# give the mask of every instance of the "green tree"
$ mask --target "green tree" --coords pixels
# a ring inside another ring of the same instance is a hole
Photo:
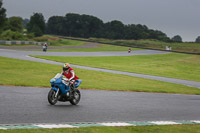
[[[26,18],[24,19],[23,20],[22,24],[24,28],[27,28],[27,24],[31,21],[30,20]]]
[[[82,22],[80,22],[82,30],[81,33],[82,31],[82,36],[85,37],[94,37],[98,36],[99,33],[98,33],[101,28],[102,30],[103,25],[103,21],[98,18],[93,16],[87,15],[83,14],[85,15],[81,15],[80,17],[80,21]]]
[[[180,35],[177,35],[173,37],[172,38],[171,40],[175,42],[182,42],[182,39]]]
[[[28,32],[33,33],[34,33],[35,36],[42,36],[45,32],[45,26],[46,28],[45,24],[45,20],[42,14],[40,13],[34,13],[34,15],[30,17],[30,21],[27,25],[27,28]]]
[[[3,3],[2,0],[0,0],[0,34],[3,29],[3,27],[6,21],[6,9],[2,7]]]
[[[136,26],[137,25],[131,24],[127,25],[125,25],[125,32],[124,30],[125,35],[125,39],[138,39],[137,35]]]
[[[34,25],[32,29],[32,34],[33,32],[35,36],[38,37],[43,35],[43,33],[38,25]]]
[[[23,30],[23,24],[22,26],[23,19],[20,17],[10,17],[8,20],[8,25],[10,30],[13,31],[22,32]]]
[[[115,20],[112,21],[107,23],[106,23],[104,27],[105,33],[105,38],[116,39],[123,39],[124,37],[124,25],[121,21]]]
[[[49,18],[47,24],[47,33],[52,34],[61,35],[65,35],[64,32],[64,26],[65,28],[64,23],[64,17],[60,16],[53,16]]]
[[[200,36],[198,36],[195,41],[196,43],[200,43]]]
[[[80,20],[81,18],[79,14],[72,13],[68,13],[67,15],[66,13],[65,19],[64,26],[65,24],[65,29],[64,29],[66,34],[70,36],[79,37],[81,36],[80,29],[82,28],[80,22],[81,22]]]
[[[47,23],[47,33],[52,34],[63,35],[79,37],[86,37],[84,38],[90,37],[94,37],[98,35],[99,35],[99,31],[103,26],[103,21],[99,19],[96,17],[88,15],[81,15],[72,13],[68,13],[65,17],[60,16],[56,16],[50,17]]]
[[[83,14],[83,15],[73,13],[69,13],[64,16],[64,17],[60,16],[56,16],[50,17],[47,23],[47,32],[50,34],[62,35],[76,37],[82,37],[86,38],[91,37],[103,38],[114,39],[155,39],[165,41],[170,41],[166,34],[160,31],[156,30],[148,29],[148,27],[144,25],[138,24],[137,25],[133,24],[129,25],[125,25],[121,22],[117,20],[111,21],[112,22],[103,23],[103,21],[96,17],[88,15]]]

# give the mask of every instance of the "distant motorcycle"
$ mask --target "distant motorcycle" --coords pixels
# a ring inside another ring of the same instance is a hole
[[[128,53],[132,52],[131,51],[130,47],[128,50]]]
[[[62,79],[63,75],[62,76],[59,72],[55,77],[50,80],[51,86],[52,87],[48,94],[48,101],[51,105],[55,105],[57,102],[58,101],[64,102],[68,101],[73,105],[77,105],[79,102],[81,97],[81,93],[80,92],[77,88],[80,84],[82,81],[83,80],[79,80],[79,84],[75,84],[78,83],[74,81],[72,84],[70,81],[66,85],[62,83]]]
[[[47,46],[43,46],[43,52],[46,52],[47,50]]]

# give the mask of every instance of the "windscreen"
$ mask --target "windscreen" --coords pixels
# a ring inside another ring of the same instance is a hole
[[[60,78],[61,74],[59,73],[58,72],[54,78],[57,78],[55,79]]]

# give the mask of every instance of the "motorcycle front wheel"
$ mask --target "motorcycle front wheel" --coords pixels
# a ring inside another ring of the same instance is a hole
[[[56,91],[51,89],[48,94],[48,101],[51,105],[55,105],[57,103],[58,99],[59,98],[55,97],[56,93]]]
[[[81,96],[81,94],[79,90],[77,89],[75,89],[72,93],[72,100],[71,98],[70,103],[73,105],[77,105],[79,103]]]

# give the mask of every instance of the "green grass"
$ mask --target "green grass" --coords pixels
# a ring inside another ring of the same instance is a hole
[[[52,45],[49,46],[81,46],[85,44],[86,42],[83,41],[73,40],[61,38],[54,36],[49,35],[45,35],[36,39],[41,40],[48,40],[46,41]]]
[[[74,40],[66,39],[62,39],[58,37],[50,36],[44,35],[46,36],[43,36],[36,39],[38,40],[30,40],[28,41],[39,42],[46,42],[50,43],[50,46],[48,47],[55,46],[66,46],[64,47],[68,46],[70,47],[71,46],[81,46],[86,44],[86,42],[82,41]],[[23,44],[19,44],[5,45],[1,44],[0,46],[16,47],[23,46],[35,46],[37,45]]]
[[[200,125],[163,125],[161,126],[139,126],[133,127],[135,126],[123,127],[89,127],[79,128],[75,128],[69,129],[71,128],[50,129],[26,129],[8,130],[0,130],[0,133],[200,133]]]
[[[72,48],[74,49],[70,48],[62,49],[62,44],[60,47],[61,49],[57,48],[59,49],[47,49],[47,51],[63,52],[93,52],[108,51],[128,51],[128,48],[127,47],[119,46],[108,45],[104,44],[100,44],[98,47],[90,48]],[[13,45],[11,46],[6,46],[9,47],[17,47],[26,46],[26,47],[30,46],[41,47],[41,49],[18,49],[16,50],[31,51],[41,51],[42,49],[42,47],[41,46],[29,45]],[[136,48],[132,48],[132,51],[139,50],[144,50],[142,49]],[[56,46],[56,45],[53,46],[50,46],[48,47],[52,47]],[[75,45],[74,45],[72,46],[77,46]],[[59,46],[58,44],[57,47],[58,46]]]
[[[108,45],[104,44],[100,44],[98,47],[92,48],[86,48],[72,49],[56,49],[52,50],[48,49],[48,51],[53,51],[62,52],[67,51],[67,52],[71,51],[84,52],[91,52],[106,51],[128,51],[128,47],[120,46]],[[132,48],[133,52],[135,50],[144,50],[142,49],[136,48]]]
[[[103,72],[74,68],[76,74],[79,78],[83,80],[82,84],[79,86],[82,88],[92,89],[109,90],[131,91],[144,92],[155,92],[172,93],[191,94],[195,94],[200,95],[200,89],[198,88],[192,87],[176,84],[159,81],[153,80],[134,77]],[[2,57],[0,57],[0,63],[1,61],[0,70],[0,85],[4,85],[25,86],[46,87],[50,87],[50,82],[49,84],[50,79],[54,77],[56,74],[61,72],[62,66],[35,62],[21,60]]]
[[[113,40],[98,38],[90,38],[89,41],[92,41],[104,43],[110,43],[124,45],[129,46],[133,46],[143,48],[148,48],[164,50],[166,49],[166,46],[171,46],[172,48],[172,50],[182,52],[196,53],[200,53],[200,43],[185,42],[181,43],[169,43],[156,40]]]
[[[69,57],[47,56],[35,56],[33,57],[37,57],[60,62],[68,62],[72,64],[74,64],[93,67],[109,69],[122,71],[152,75],[175,78],[196,81],[200,81],[200,55],[181,54],[177,53],[170,53],[170,54],[148,55],[135,55],[131,56],[111,57]]]
[[[40,40],[38,41],[46,42],[41,40],[47,40],[45,41],[51,44],[47,47],[60,47],[60,49],[48,49],[48,51],[66,52],[72,51],[83,52],[87,52],[104,51],[128,51],[128,47],[120,46],[111,45],[103,44],[99,44],[98,47],[90,48],[78,48],[79,47],[77,46],[82,46],[86,45],[91,42],[80,41],[76,40],[66,39],[53,36],[45,35],[36,39]],[[0,46],[15,47],[20,47],[24,46],[26,47],[30,46],[41,47],[41,46],[32,45],[24,44],[15,44],[11,45],[0,45]],[[35,51],[40,51],[42,50],[34,49],[30,49],[26,48],[28,49],[23,49],[21,50],[30,51],[28,50]],[[141,50],[143,49],[136,48],[132,48],[133,52],[135,50]],[[70,48],[62,49],[62,47],[77,47],[77,48]]]
[[[49,46],[81,46],[85,44],[87,42],[73,40],[65,39],[60,39],[62,40],[54,41],[49,41],[51,45]]]

